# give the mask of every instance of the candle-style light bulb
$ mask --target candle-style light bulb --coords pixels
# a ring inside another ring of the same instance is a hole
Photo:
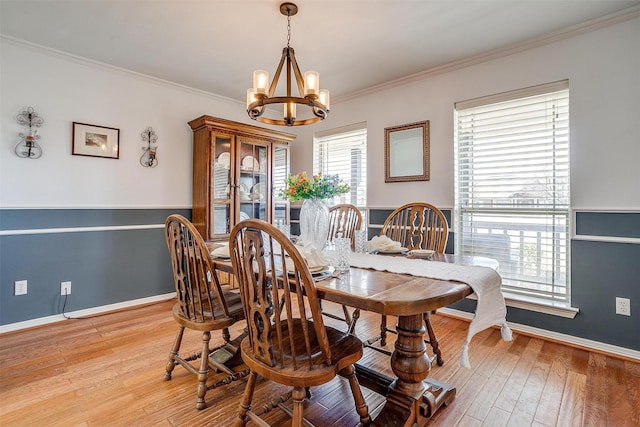
[[[253,74],[253,86],[254,94],[258,94],[265,95],[267,92],[268,83],[269,79],[269,73],[264,70],[256,70]]]
[[[329,90],[323,89],[321,89],[319,95],[319,102],[323,104],[325,107],[328,112],[330,108],[330,95]]]
[[[319,92],[319,73],[314,71],[308,71],[304,73],[304,96],[312,95],[313,96],[317,96]]]
[[[253,88],[249,88],[251,89],[247,89],[246,102],[247,110],[249,107],[249,105],[256,101],[255,92]]]

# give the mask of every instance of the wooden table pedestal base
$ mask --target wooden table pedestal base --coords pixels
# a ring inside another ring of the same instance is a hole
[[[391,358],[391,368],[398,378],[394,380],[370,369],[357,365],[356,368],[359,381],[366,387],[378,393],[386,396],[387,401],[381,412],[376,416],[373,425],[378,426],[422,426],[441,407],[448,404],[455,398],[456,390],[453,386],[442,383],[427,377],[431,366],[429,359],[425,353],[424,335],[425,331],[422,314],[399,316],[396,328],[398,335]]]

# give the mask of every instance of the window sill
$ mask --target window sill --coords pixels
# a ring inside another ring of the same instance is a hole
[[[552,303],[548,301],[534,298],[528,298],[503,292],[503,293],[507,307],[512,307],[537,312],[561,317],[573,319],[579,311],[579,309],[563,303]],[[468,296],[467,298],[477,300],[476,294],[475,293]]]

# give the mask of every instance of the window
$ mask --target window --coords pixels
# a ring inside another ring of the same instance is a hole
[[[458,103],[455,106],[455,143],[456,205],[455,210],[456,252],[463,255],[488,256],[499,260],[504,293],[514,299],[541,301],[555,305],[566,305],[570,302],[569,287],[569,220],[570,216],[569,183],[569,99],[568,80]]]
[[[351,189],[350,193],[339,196],[337,203],[349,203],[362,208],[366,207],[367,200],[366,196],[367,172],[367,138],[366,123],[361,123],[354,125],[315,134],[313,153],[314,158],[313,167],[314,174],[321,173],[327,175],[339,175],[342,180],[349,184]]]

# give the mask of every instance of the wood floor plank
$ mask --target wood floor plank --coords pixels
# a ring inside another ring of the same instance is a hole
[[[495,406],[499,407],[507,412],[512,413],[514,409],[537,357],[541,350],[544,341],[537,339],[529,339],[526,346],[517,348],[517,351],[512,351],[511,346],[509,352],[515,354],[520,354],[520,359],[496,400]],[[517,337],[515,342],[519,341]]]
[[[607,406],[607,419],[611,425],[626,427],[637,427],[637,424],[633,425],[629,416],[632,412],[632,404],[629,399],[627,391],[627,377],[623,360],[610,357],[606,357],[606,364],[608,373],[607,378],[607,389],[609,396],[609,403]]]
[[[626,375],[628,398],[631,405],[631,413],[629,418],[631,421],[631,425],[640,426],[640,364],[627,361],[624,362]]]
[[[607,374],[606,357],[601,354],[590,354],[585,394],[584,425],[590,427],[596,427],[608,424],[607,419],[608,392],[607,387]]]
[[[555,426],[557,421],[559,411],[570,363],[570,349],[557,343],[545,342],[541,351],[541,357],[546,357],[553,356],[552,361],[542,394],[537,406],[534,421],[547,426]]]
[[[559,410],[558,419],[556,425],[566,427],[577,427],[582,426],[585,394],[586,375],[576,373],[572,371],[568,373]]]
[[[507,353],[498,358],[499,366],[491,373],[482,393],[479,394],[474,400],[467,413],[469,415],[479,420],[484,421],[488,416],[497,398],[511,374],[519,359],[517,355]]]
[[[533,422],[535,414],[550,368],[549,364],[542,360],[536,360],[528,377],[508,422],[507,426],[519,427],[529,425]]]
[[[511,414],[510,413],[499,408],[494,406],[492,407],[487,416],[482,424],[483,427],[502,427],[506,426],[508,421]]]
[[[481,393],[489,377],[481,374],[473,374],[469,379],[464,386],[460,388],[455,400],[444,410],[436,413],[429,425],[436,427],[441,427],[456,426],[465,415],[468,409],[474,401],[475,396]]]

